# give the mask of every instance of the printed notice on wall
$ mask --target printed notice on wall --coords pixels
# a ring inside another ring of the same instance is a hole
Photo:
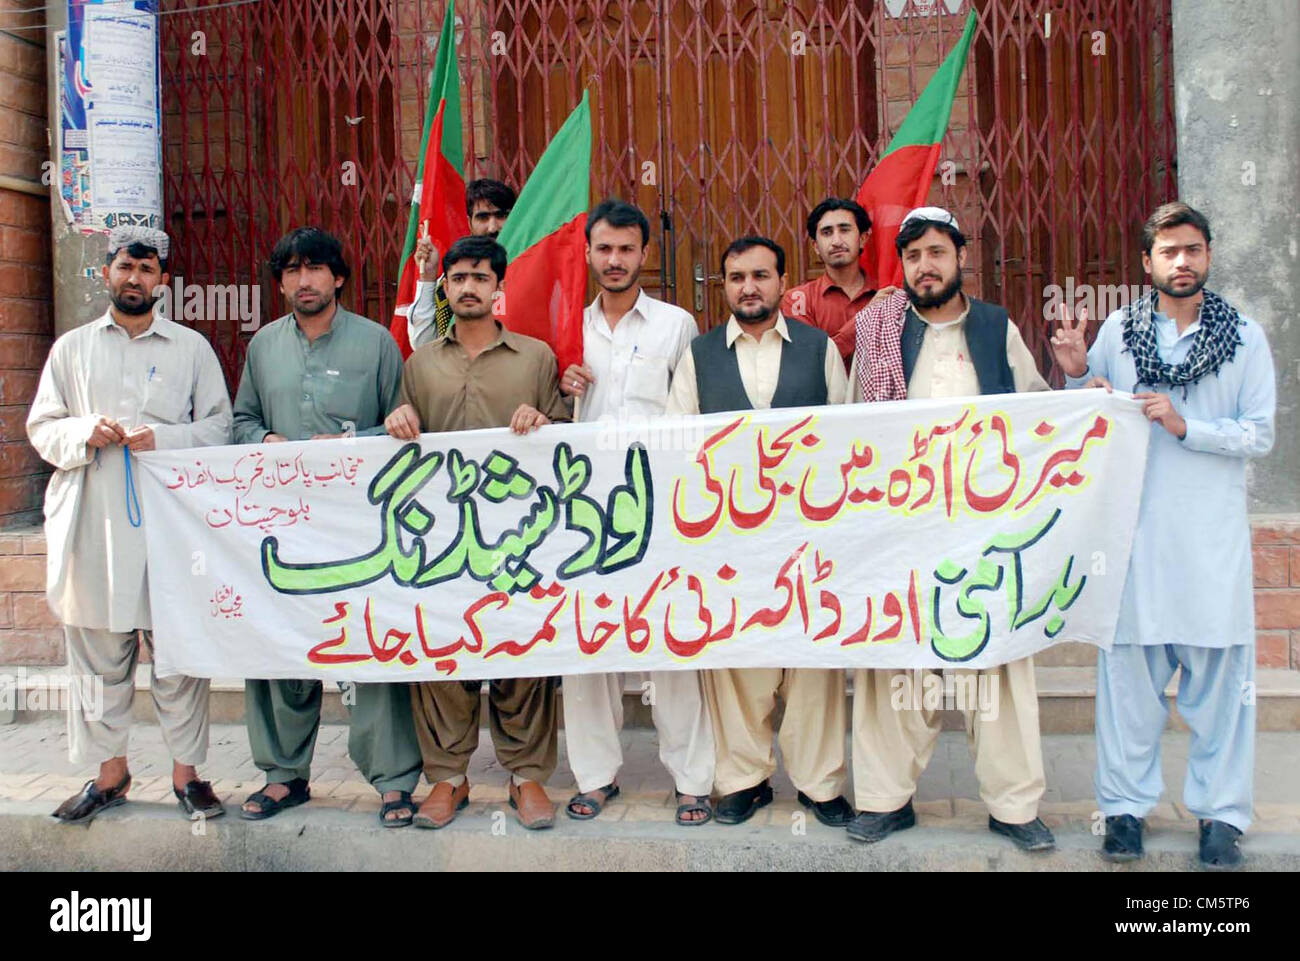
[[[69,0],[67,33],[60,35],[61,181],[65,210],[71,221],[84,230],[102,229],[128,223],[161,226],[161,155],[158,68],[157,0],[111,0],[107,2]]]

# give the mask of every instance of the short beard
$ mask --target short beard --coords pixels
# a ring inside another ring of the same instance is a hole
[[[752,308],[744,313],[740,307],[733,307],[732,312],[738,322],[744,324],[758,324],[766,322],[777,312],[778,305],[770,308],[766,306],[759,308]]]
[[[298,304],[296,297],[293,302],[294,313],[309,317],[314,317],[327,310],[333,305],[335,301],[333,297],[321,301],[317,307],[313,308],[304,307]]]
[[[128,304],[116,293],[110,293],[110,300],[114,308],[123,314],[131,316],[142,316],[152,312],[154,306],[153,299],[147,294],[143,294],[140,304]]]
[[[923,309],[929,309],[943,306],[953,299],[962,290],[962,278],[959,270],[953,280],[932,294],[922,294],[912,288],[908,282],[904,279],[904,289],[913,306]]]
[[[628,273],[625,283],[621,286],[617,287],[611,286],[602,278],[599,283],[603,290],[612,293],[621,293],[631,288],[639,281],[640,269]]]
[[[1160,292],[1168,296],[1178,299],[1186,299],[1194,297],[1199,294],[1204,286],[1207,279],[1207,275],[1197,275],[1197,280],[1193,287],[1189,290],[1183,291],[1179,291],[1173,288],[1172,284],[1167,283],[1155,282],[1153,277],[1153,286]]]

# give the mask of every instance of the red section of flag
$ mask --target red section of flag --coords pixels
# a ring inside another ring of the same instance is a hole
[[[586,215],[585,211],[516,256],[507,269],[499,316],[505,326],[516,332],[539,339],[549,344],[556,354],[560,373],[572,364],[581,364],[583,359],[582,319],[586,292],[585,231]]]
[[[439,105],[427,142],[419,204],[419,234],[426,232],[442,257],[454,241],[470,233],[465,206],[465,183],[450,161],[441,151],[444,112],[446,105],[445,99]],[[404,358],[411,353],[406,314],[415,297],[418,272],[413,254],[402,265],[397,294],[395,313],[389,326]],[[441,272],[435,264],[435,273]]]
[[[872,225],[860,263],[873,287],[901,286],[903,279],[902,267],[895,249],[895,243],[903,217],[911,210],[926,203],[940,152],[940,143],[926,145],[914,145],[897,148],[884,157],[868,176],[859,190],[856,199],[870,214]]]

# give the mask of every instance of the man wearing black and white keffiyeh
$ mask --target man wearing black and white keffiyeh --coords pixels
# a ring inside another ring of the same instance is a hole
[[[1211,261],[1211,232],[1206,217],[1182,202],[1162,205],[1143,227],[1143,263],[1155,290],[1105,319],[1090,350],[1083,342],[1086,315],[1073,320],[1062,307],[1062,327],[1051,340],[1069,387],[1099,387],[1132,392],[1153,425],[1140,510],[1113,648],[1099,652],[1096,715],[1098,762],[1095,785],[1107,830],[1101,854],[1114,862],[1141,858],[1143,817],[1156,806],[1162,792],[1160,740],[1166,718],[1165,687],[1181,666],[1177,705],[1192,732],[1183,802],[1200,822],[1200,859],[1208,868],[1234,868],[1243,861],[1238,841],[1251,822],[1255,731],[1255,635],[1251,544],[1246,502],[1246,460],[1267,454],[1273,445],[1276,391],[1273,361],[1263,329],[1205,287]]]

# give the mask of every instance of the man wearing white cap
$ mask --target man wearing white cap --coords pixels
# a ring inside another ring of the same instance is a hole
[[[850,390],[852,402],[967,396],[1049,389],[1006,309],[963,295],[961,273],[966,261],[965,240],[952,213],[936,206],[912,210],[902,221],[896,243],[904,274],[904,290],[859,312]],[[847,828],[851,838],[871,843],[916,824],[912,801],[918,778],[930,760],[940,731],[940,715],[935,709],[911,709],[914,697],[903,698],[903,707],[894,706],[893,694],[900,684],[915,683],[906,670],[855,670],[852,751],[856,808],[860,812]],[[979,685],[997,692],[993,712],[963,711],[982,797],[990,811],[989,828],[1029,851],[1051,850],[1055,839],[1036,813],[1045,785],[1033,660],[1029,657],[980,671]]]
[[[124,801],[131,782],[127,754],[139,630],[145,645],[152,647],[150,604],[146,579],[143,518],[132,477],[136,452],[228,444],[231,430],[231,407],[219,363],[209,343],[198,333],[153,313],[154,292],[167,286],[168,235],[158,229],[122,226],[110,233],[104,276],[112,305],[102,317],[61,336],[51,348],[26,425],[31,444],[55,469],[46,492],[47,602],[64,625],[70,675],[103,680],[102,700],[73,704],[68,714],[69,751],[74,763],[99,762],[99,774],[53,813],[63,822],[83,822]],[[163,678],[153,675],[151,693],[165,742],[173,758],[172,782],[179,806],[190,817],[215,817],[225,812],[208,782],[199,780],[195,766],[207,758],[209,681],[177,675]]]

